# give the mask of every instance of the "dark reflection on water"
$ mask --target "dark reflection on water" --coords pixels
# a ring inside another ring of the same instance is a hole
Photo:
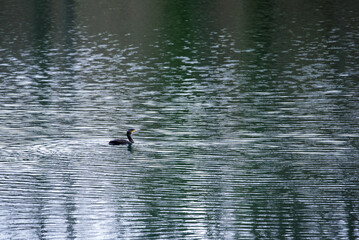
[[[0,1],[0,121],[0,178],[0,239],[305,239],[357,239],[359,234],[358,149],[358,51],[356,46],[359,34],[356,2],[312,2],[292,1],[288,3],[268,1],[145,1],[70,1]],[[130,127],[138,129],[134,135],[136,143],[131,147],[108,146],[108,141],[114,137],[125,137],[125,131]]]

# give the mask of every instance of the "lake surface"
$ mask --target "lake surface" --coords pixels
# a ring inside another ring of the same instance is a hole
[[[0,0],[0,239],[359,239],[359,5],[359,1],[268,1],[264,0],[172,1],[108,1],[80,0],[50,1]],[[124,138],[127,128],[136,128],[133,146],[109,146],[107,141],[119,137]]]

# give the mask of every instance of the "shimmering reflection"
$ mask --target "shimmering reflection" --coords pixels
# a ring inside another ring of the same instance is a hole
[[[48,1],[4,2],[0,12],[0,116],[1,123],[0,146],[0,239],[323,239],[355,239],[359,237],[358,144],[358,51],[355,44],[359,36],[358,3],[301,3],[295,2],[276,4],[266,1],[147,1]],[[139,129],[134,135],[135,143],[132,147],[107,145],[110,139],[123,136],[129,127]]]

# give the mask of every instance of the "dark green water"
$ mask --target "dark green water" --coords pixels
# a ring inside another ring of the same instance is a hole
[[[15,0],[0,0],[0,239],[359,239],[359,233],[359,7],[358,1],[268,1],[264,0],[172,1],[111,1],[79,0],[75,1]],[[124,137],[128,128],[139,129],[133,136],[136,142],[131,148],[108,145],[108,141],[116,137]]]

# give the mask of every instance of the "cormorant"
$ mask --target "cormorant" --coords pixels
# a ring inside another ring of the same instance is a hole
[[[135,133],[135,129],[128,129],[127,134],[127,136],[128,140],[120,139],[115,139],[110,141],[109,144],[110,145],[130,145],[135,142],[134,141],[131,136],[134,131]]]

